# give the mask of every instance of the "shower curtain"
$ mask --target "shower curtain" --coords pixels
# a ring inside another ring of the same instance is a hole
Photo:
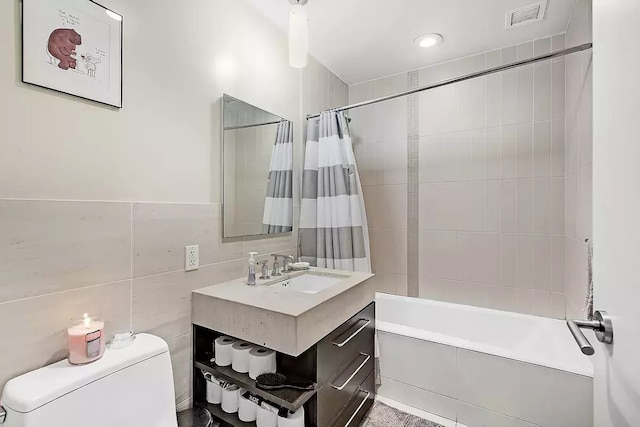
[[[371,272],[369,239],[364,200],[346,117],[343,112],[330,111],[321,114],[319,119],[309,120],[308,125],[303,177],[299,235],[300,260],[309,262],[318,267],[351,271]]]
[[[293,228],[293,200],[292,189],[293,167],[292,157],[293,147],[293,127],[291,121],[283,121],[278,124],[275,143],[273,147],[264,208],[262,232],[268,234],[291,232]]]

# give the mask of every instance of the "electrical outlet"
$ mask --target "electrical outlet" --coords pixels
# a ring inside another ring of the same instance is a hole
[[[199,245],[185,246],[185,270],[188,271],[197,270],[199,267]]]

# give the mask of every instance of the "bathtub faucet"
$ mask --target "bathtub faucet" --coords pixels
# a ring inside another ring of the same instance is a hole
[[[613,344],[613,330],[611,318],[605,311],[596,311],[594,314],[594,320],[567,320],[567,325],[580,349],[582,353],[588,356],[593,355],[595,351],[590,343],[580,329],[590,329],[594,330],[597,340],[607,344]]]

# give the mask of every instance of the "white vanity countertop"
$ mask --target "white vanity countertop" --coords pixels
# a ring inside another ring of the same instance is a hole
[[[255,286],[246,285],[246,277],[195,290],[193,293],[254,307],[290,316],[297,317],[365,281],[373,276],[374,274],[324,269],[320,268],[310,268],[309,272],[315,275],[342,276],[346,278],[335,285],[314,294],[310,294],[292,291],[276,286],[261,285],[259,280]],[[288,274],[284,274],[277,278],[273,277],[264,283],[272,284],[288,279]]]
[[[278,286],[261,285],[249,286],[244,283],[246,279],[242,278],[196,290],[192,294],[192,322],[197,325],[284,353],[295,357],[301,354],[360,311],[374,300],[375,292],[384,291],[372,274],[313,268],[309,271],[312,275],[345,276],[338,283],[316,293],[302,293]],[[265,283],[272,284],[288,279],[286,274],[276,279],[273,278]]]

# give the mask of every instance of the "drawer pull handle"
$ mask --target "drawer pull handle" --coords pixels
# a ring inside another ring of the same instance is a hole
[[[366,364],[370,359],[372,357],[369,355],[364,353],[360,353],[360,356],[365,356],[365,359],[351,375],[341,386],[337,386],[332,384],[332,387],[340,391],[343,390],[360,371]]]
[[[360,389],[359,391],[362,392],[367,392],[366,396],[363,400],[359,405],[356,410],[352,415],[347,422],[344,427],[348,427],[350,424],[354,419],[365,404],[370,397],[371,393],[365,390]]]
[[[342,347],[348,343],[350,341],[369,325],[371,322],[371,320],[365,319],[361,319],[358,321],[364,321],[366,322],[353,333],[343,341],[341,343],[333,342],[333,346],[334,345],[338,347]]]

